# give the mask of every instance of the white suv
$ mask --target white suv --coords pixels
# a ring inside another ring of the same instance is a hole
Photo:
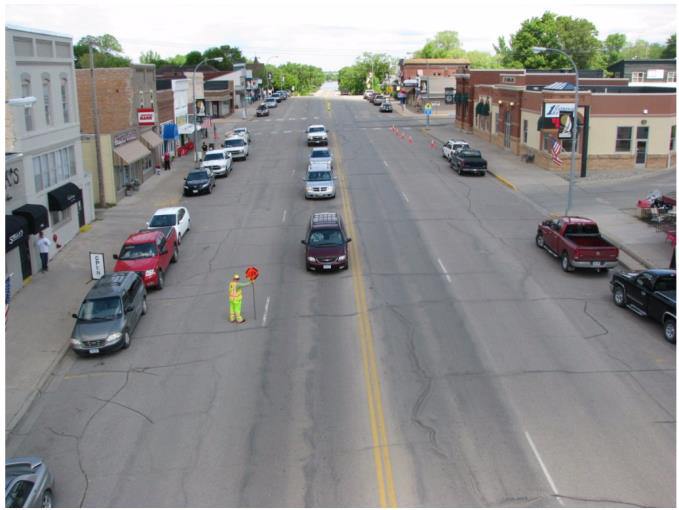
[[[236,158],[247,159],[249,152],[249,145],[245,139],[242,136],[234,135],[226,138],[223,145],[224,149],[229,152],[231,156],[235,159]]]
[[[225,149],[214,149],[206,152],[202,163],[201,164],[201,168],[206,168],[211,170],[215,176],[224,176],[228,177],[232,169],[232,155]]]
[[[326,128],[322,125],[313,125],[308,127],[307,132],[307,145],[328,145],[328,137]]]

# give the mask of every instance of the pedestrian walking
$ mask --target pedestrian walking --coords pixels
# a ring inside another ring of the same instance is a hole
[[[208,147],[205,141],[203,141],[201,148],[203,154],[203,158],[208,149]]]
[[[36,242],[37,247],[40,255],[42,267],[41,272],[48,271],[48,267],[49,249],[52,244],[50,240],[45,237],[42,231],[38,233],[38,238]]]
[[[238,274],[234,274],[228,286],[229,312],[229,321],[232,322],[242,323],[246,320],[241,316],[242,294],[242,288],[243,288],[252,284],[252,282],[244,283],[240,283],[240,277]]]
[[[170,152],[168,151],[166,151],[164,155],[164,170],[170,170],[170,159],[171,161]]]

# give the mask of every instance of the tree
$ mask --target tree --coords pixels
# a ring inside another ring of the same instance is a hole
[[[366,53],[356,59],[354,65],[343,68],[338,72],[338,76],[339,86],[341,90],[347,90],[353,94],[362,94],[366,88],[371,88],[377,91],[381,91],[381,85],[386,79],[387,75],[393,75],[396,63],[394,59],[385,54]],[[373,80],[369,79],[373,72]]]
[[[190,66],[195,66],[200,63],[203,59],[203,54],[199,51],[195,51],[195,50],[190,52],[185,55],[185,65]]]
[[[168,63],[166,60],[162,59],[160,55],[156,52],[152,50],[150,50],[141,53],[139,61],[143,64],[153,64],[157,67],[166,66]]]
[[[94,67],[128,67],[132,60],[122,55],[122,47],[115,37],[109,34],[98,36],[88,35],[80,39],[74,47],[74,55],[77,59],[76,64],[76,68],[83,68],[90,67],[89,46],[93,47]]]
[[[464,57],[469,60],[471,68],[480,69],[492,69],[501,67],[499,57],[496,55],[491,55],[490,53],[481,51],[466,51]]]
[[[615,33],[607,36],[607,37],[602,44],[602,48],[606,68],[622,59],[622,50],[626,44],[626,38],[625,34]]]
[[[433,39],[427,41],[422,49],[414,53],[417,58],[458,58],[464,55],[458,33],[454,31],[444,31],[436,33]]]
[[[676,33],[670,36],[666,42],[666,46],[661,53],[660,58],[667,59],[676,59]]]

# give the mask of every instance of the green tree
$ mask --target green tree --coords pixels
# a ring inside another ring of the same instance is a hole
[[[83,68],[90,67],[89,49],[90,45],[93,47],[94,67],[128,67],[132,60],[122,55],[122,47],[115,37],[109,34],[98,36],[88,35],[80,39],[74,47],[74,56],[76,59],[76,68]]]
[[[453,31],[444,31],[436,33],[433,39],[427,41],[422,49],[415,52],[415,57],[420,58],[458,58],[464,56],[464,51],[457,32]]]
[[[200,63],[203,59],[204,58],[201,52],[199,51],[194,51],[196,50],[190,52],[185,55],[185,65],[190,66],[195,66]]]
[[[659,43],[650,43],[647,41],[641,39],[637,39],[634,43],[629,43],[623,48],[622,53],[624,59],[648,59],[659,58],[665,48],[666,47]]]
[[[466,51],[464,57],[469,60],[471,68],[480,69],[492,69],[501,68],[499,56],[491,54],[487,52],[479,51]]]
[[[606,68],[607,67],[622,59],[622,51],[626,44],[626,35],[619,33],[615,33],[607,36],[602,45],[602,49]]]
[[[668,59],[676,59],[676,33],[671,36],[667,39],[666,45],[661,54],[659,58]]]
[[[139,61],[143,64],[153,64],[159,67],[167,65],[168,63],[166,60],[162,59],[160,55],[156,52],[152,50],[150,50],[141,53]]]

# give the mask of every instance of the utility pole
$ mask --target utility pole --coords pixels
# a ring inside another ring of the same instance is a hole
[[[95,138],[95,149],[97,165],[98,187],[99,189],[100,207],[105,207],[106,203],[105,196],[105,191],[100,141],[99,123],[98,114],[96,92],[96,85],[94,63],[92,42],[89,45],[90,69],[92,106],[93,112],[93,118]]]

